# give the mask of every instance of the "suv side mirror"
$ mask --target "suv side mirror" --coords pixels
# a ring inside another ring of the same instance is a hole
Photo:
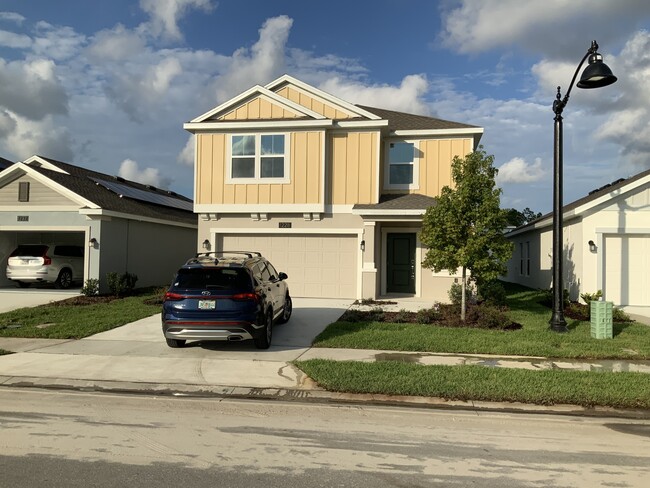
[[[285,280],[289,277],[288,276],[286,273],[282,272],[281,272],[279,274],[279,279],[281,280]]]

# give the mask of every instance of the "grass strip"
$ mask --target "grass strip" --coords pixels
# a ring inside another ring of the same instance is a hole
[[[437,397],[453,400],[478,401],[515,402],[544,405],[569,404],[588,407],[597,406],[650,409],[650,375],[630,372],[597,372],[546,370],[536,371],[478,366],[457,366],[423,365],[393,361],[379,362],[361,362],[314,359],[305,361],[296,361],[295,365],[327,390],[340,392]]]
[[[79,339],[132,322],[161,312],[161,305],[150,305],[143,302],[157,296],[157,292],[117,299],[106,303],[78,306],[80,305],[50,304],[16,310],[0,314],[0,337],[7,337],[66,339]]]

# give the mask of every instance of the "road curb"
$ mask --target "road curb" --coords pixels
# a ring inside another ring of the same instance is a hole
[[[557,415],[588,417],[608,417],[650,420],[650,410],[630,409],[622,409],[607,407],[584,407],[576,405],[541,405],[517,403],[449,400],[433,397],[403,396],[333,392],[317,388],[301,389],[187,384],[148,383],[29,377],[0,376],[0,387],[9,388],[29,388],[88,392],[206,398],[229,398],[333,404],[388,406],[472,411],[477,413],[486,412]]]

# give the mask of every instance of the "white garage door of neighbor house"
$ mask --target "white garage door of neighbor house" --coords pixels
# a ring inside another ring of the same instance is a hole
[[[284,271],[289,277],[288,281],[292,297],[355,298],[357,285],[357,259],[358,245],[356,236],[321,235],[223,235],[221,250],[235,250],[258,251],[270,261],[278,271]]]
[[[615,305],[650,306],[650,235],[628,235],[626,236],[607,236],[605,240],[605,296],[608,301],[613,301]]]

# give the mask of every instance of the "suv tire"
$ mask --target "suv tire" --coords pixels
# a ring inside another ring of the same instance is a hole
[[[256,348],[261,349],[267,349],[270,347],[272,338],[273,318],[273,313],[269,310],[266,315],[265,320],[265,324],[261,331],[262,335],[254,339],[254,343]]]
[[[169,347],[174,348],[180,348],[184,346],[186,342],[186,340],[174,339],[166,338],[166,342]]]
[[[72,273],[68,268],[61,270],[55,283],[55,287],[58,289],[66,289],[70,288],[72,281]]]
[[[291,316],[292,312],[292,300],[288,293],[287,293],[282,313],[279,319],[278,318],[278,323],[281,324],[288,322]]]

